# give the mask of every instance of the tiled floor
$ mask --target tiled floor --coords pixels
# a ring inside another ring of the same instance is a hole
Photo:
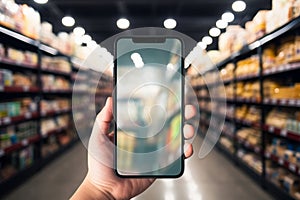
[[[158,180],[146,191],[134,199],[137,200],[146,200],[150,199],[165,200],[190,199],[201,200],[249,200],[257,199],[262,200],[268,200],[272,198],[247,176],[241,170],[237,168],[221,154],[216,150],[211,152],[205,159],[201,160],[197,157],[197,151],[199,148],[199,137],[194,143],[195,151],[195,155],[190,159],[186,161],[186,167],[184,175],[180,178],[174,180],[170,179]],[[22,199],[41,200],[61,200],[68,199],[82,180],[87,170],[86,161],[86,150],[79,144],[57,159],[5,198],[7,200],[18,200]]]

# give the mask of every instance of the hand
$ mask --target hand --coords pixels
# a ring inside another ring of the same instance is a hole
[[[108,98],[104,107],[101,112],[97,115],[92,134],[89,141],[88,156],[88,174],[83,182],[71,199],[74,200],[110,199],[127,200],[145,191],[155,180],[154,178],[120,178],[116,176],[113,167],[113,133],[109,133],[110,124],[113,118],[112,105],[112,99]],[[184,125],[184,135],[186,139],[192,138],[194,134],[194,128],[190,125]],[[193,106],[186,106],[186,112],[185,116],[187,120],[191,118],[195,115],[195,110]],[[185,143],[185,158],[190,157],[193,153],[192,145]],[[96,154],[98,158],[94,158]]]

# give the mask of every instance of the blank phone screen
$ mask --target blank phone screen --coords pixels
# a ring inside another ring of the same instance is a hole
[[[119,38],[116,43],[116,61],[114,71],[115,84],[114,99],[115,135],[116,150],[115,151],[115,166],[117,174],[121,176],[135,176],[140,177],[144,176],[163,177],[177,177],[181,175],[183,171],[183,134],[182,136],[183,116],[183,70],[181,54],[182,54],[182,44],[180,40],[176,38]]]

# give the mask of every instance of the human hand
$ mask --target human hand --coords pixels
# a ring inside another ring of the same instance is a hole
[[[88,152],[88,172],[86,178],[71,199],[73,200],[82,199],[90,200],[88,199],[118,199],[123,200],[129,199],[145,191],[155,180],[154,178],[121,178],[116,175],[113,169],[113,155],[114,149],[113,140],[114,134],[109,132],[110,124],[113,118],[112,99],[108,98],[104,107],[101,112],[97,115],[89,142]],[[194,128],[190,125],[186,124],[184,127],[184,136],[187,140],[194,136]],[[187,105],[186,108],[185,118],[188,119],[192,118],[196,114],[195,107]],[[193,153],[193,149],[191,144],[185,143],[185,158],[190,157]],[[97,158],[94,156],[97,155]]]

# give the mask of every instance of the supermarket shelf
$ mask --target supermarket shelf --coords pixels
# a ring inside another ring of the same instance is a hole
[[[266,69],[263,71],[263,75],[266,76],[288,72],[300,69],[300,62],[296,62],[294,63],[290,63],[282,65],[268,69]]]
[[[283,167],[296,175],[300,175],[300,168],[296,165],[275,155],[269,153],[265,153],[265,157],[268,159],[272,160],[273,161],[279,165]]]
[[[283,106],[294,107],[300,107],[300,99],[275,99],[265,98],[263,103],[265,104],[263,105]]]
[[[35,93],[39,92],[39,88],[34,86],[30,87],[26,86],[5,86],[1,88],[0,89],[0,93]]]
[[[249,98],[237,97],[236,102],[238,103],[253,104],[260,104],[260,101],[256,98]]]
[[[260,174],[251,168],[251,167],[238,157],[236,159],[238,164],[241,169],[245,171],[249,176],[250,174],[250,177],[254,179],[257,183],[261,184],[262,178],[261,174]]]
[[[35,135],[35,136],[24,139],[22,141],[12,145],[6,148],[2,149],[0,149],[0,157],[4,156],[8,154],[18,150],[31,144],[39,141],[40,140],[40,136],[39,135]]]
[[[223,83],[224,85],[230,83],[234,81],[234,79],[226,79],[222,81],[224,82]]]
[[[40,134],[42,135],[42,138],[46,138],[52,135],[54,135],[64,132],[62,131],[66,131],[68,128],[68,126],[63,126],[65,127],[62,127],[48,131],[48,132]]]
[[[45,94],[50,94],[54,95],[56,94],[63,95],[61,94],[67,95],[71,95],[72,94],[72,90],[70,89],[66,89],[68,90],[43,90],[41,91]]]
[[[234,138],[236,137],[232,134],[228,133],[228,132],[223,130],[222,133],[222,135],[224,135],[232,140],[236,139]]]
[[[245,76],[241,76],[236,78],[236,81],[246,81],[255,79],[259,78],[259,73],[255,73],[257,74],[252,74]]]
[[[55,110],[44,112],[46,111],[41,111],[41,117],[52,117],[60,115],[66,114],[71,112],[71,109],[66,109],[64,110]]]
[[[0,118],[0,127],[3,126],[7,126],[23,122],[30,120],[37,119],[39,116],[38,112],[32,112],[34,113],[28,112],[23,115],[11,117],[8,117]]]
[[[263,127],[264,131],[267,131],[269,133],[283,137],[299,142],[300,142],[300,133],[297,133],[284,129],[277,128],[273,126],[268,125],[264,125]]]
[[[34,70],[38,70],[38,66],[30,63],[22,62],[17,62],[7,58],[0,58],[0,62],[1,66],[5,66],[5,65],[9,66],[9,69],[26,69],[34,71]]]
[[[273,41],[279,37],[293,30],[296,30],[300,25],[300,17],[297,17],[286,24],[269,33],[265,35],[259,39],[248,45],[243,46],[243,48],[239,51],[235,53],[234,53],[230,56],[222,61],[216,64],[216,67],[219,69],[223,67],[227,64],[242,56],[245,56],[258,48],[263,46],[272,41]]]
[[[277,186],[272,182],[269,180],[264,180],[264,185],[266,188],[274,197],[275,198],[279,200],[294,200],[294,198],[293,198],[286,192]]]
[[[247,120],[243,120],[235,118],[236,123],[243,125],[252,127],[256,128],[260,128],[260,126],[259,122],[252,122]]]
[[[21,42],[25,43],[34,47],[37,47],[39,44],[39,42],[35,40],[14,31],[2,26],[0,26],[0,33],[1,33],[11,38],[13,38],[19,40]]]
[[[261,148],[258,146],[253,145],[247,141],[241,138],[240,138],[237,136],[236,138],[239,144],[240,144],[247,149],[252,151],[258,154],[261,154],[262,152]]]
[[[67,73],[69,72],[64,72],[52,70],[46,69],[42,69],[43,74],[44,73],[51,74],[55,75],[62,76],[69,78],[70,78],[70,73],[72,72]]]
[[[224,146],[219,142],[218,141],[217,146],[218,150],[220,151],[227,156],[230,160],[234,162],[236,161],[236,157],[233,155],[235,154],[233,154]]]
[[[75,144],[77,143],[78,139],[74,139],[69,143],[68,144],[63,146],[57,151],[50,155],[45,158],[36,161],[30,166],[17,172],[14,176],[2,182],[0,182],[0,189],[1,187],[0,194],[0,198],[24,182],[30,177],[38,171],[47,165],[47,164],[56,159],[65,152],[69,149]]]

